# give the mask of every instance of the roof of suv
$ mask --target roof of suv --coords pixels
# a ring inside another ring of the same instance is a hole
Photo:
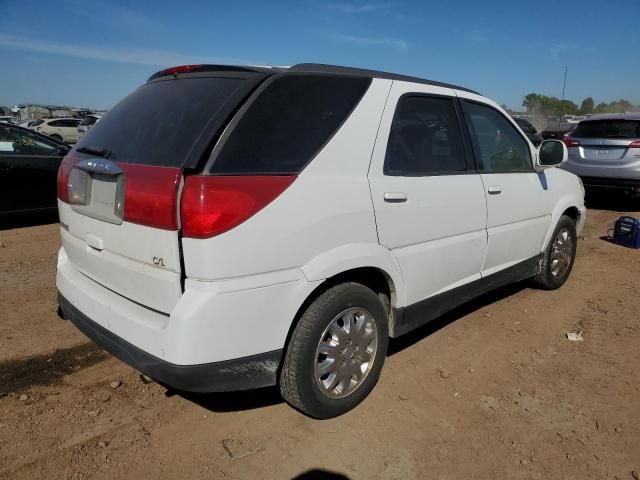
[[[627,112],[625,113],[614,113],[596,114],[589,117],[581,121],[606,120],[640,120],[640,112]]]
[[[479,93],[470,89],[446,83],[434,81],[417,77],[403,75],[381,71],[356,68],[332,65],[305,63],[291,66],[287,71],[298,72],[325,73],[334,74],[342,74],[347,75],[403,81],[437,86],[465,91],[480,95]]]
[[[381,71],[324,64],[302,63],[290,67],[230,65],[216,65],[212,64],[200,65],[193,65],[169,68],[158,72],[149,77],[148,81],[156,79],[160,77],[174,73],[176,69],[186,67],[183,73],[187,73],[201,71],[217,71],[221,72],[228,71],[246,72],[267,73],[284,73],[288,72],[305,73],[312,73],[357,76],[371,78],[376,78],[394,80],[431,85],[446,88],[461,90],[480,95],[482,94],[467,88],[454,85],[411,76],[403,75]]]

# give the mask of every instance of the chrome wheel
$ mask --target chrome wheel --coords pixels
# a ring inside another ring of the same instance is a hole
[[[329,398],[342,398],[351,394],[362,384],[369,373],[374,362],[378,345],[378,335],[374,317],[367,311],[360,308],[349,308],[336,316],[323,332],[316,350],[315,363],[315,380],[322,393]]]
[[[563,277],[568,270],[572,262],[574,245],[574,241],[568,228],[563,228],[558,232],[554,241],[550,257],[550,268],[551,274],[555,277]]]

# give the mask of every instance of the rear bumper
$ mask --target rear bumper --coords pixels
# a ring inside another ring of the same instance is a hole
[[[179,390],[195,392],[219,392],[251,389],[275,385],[277,378],[277,372],[282,355],[282,350],[278,350],[242,358],[199,365],[176,365],[160,359],[129,343],[93,321],[70,303],[60,292],[58,299],[63,315],[96,344],[130,366],[161,383]]]
[[[114,292],[81,273],[71,262],[62,247],[59,253],[56,282],[62,308],[66,316],[93,341],[136,369],[162,383],[182,390],[204,392],[246,389],[275,384],[281,355],[292,322],[298,309],[318,282],[307,282],[301,271],[281,272],[224,281],[198,281],[186,279],[184,292],[170,314],[153,310]]]
[[[640,192],[640,179],[613,178],[605,177],[581,176],[583,183],[586,188],[601,189],[609,189],[633,191]]]

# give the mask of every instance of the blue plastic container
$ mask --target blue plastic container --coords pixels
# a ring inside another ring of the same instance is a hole
[[[631,248],[640,249],[640,219],[624,216],[618,219],[615,224],[613,238],[615,243],[621,245]]]

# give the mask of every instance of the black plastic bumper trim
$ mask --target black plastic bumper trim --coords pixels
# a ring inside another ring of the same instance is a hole
[[[613,178],[605,177],[580,177],[585,187],[590,188],[613,189],[632,190],[640,188],[640,179]]]
[[[75,326],[95,343],[125,363],[162,384],[179,390],[193,392],[220,392],[244,390],[276,385],[277,373],[282,358],[283,350],[277,350],[241,358],[205,364],[191,365],[176,365],[160,359],[131,344],[93,321],[74,306],[59,292],[58,301],[64,317],[72,322]]]

